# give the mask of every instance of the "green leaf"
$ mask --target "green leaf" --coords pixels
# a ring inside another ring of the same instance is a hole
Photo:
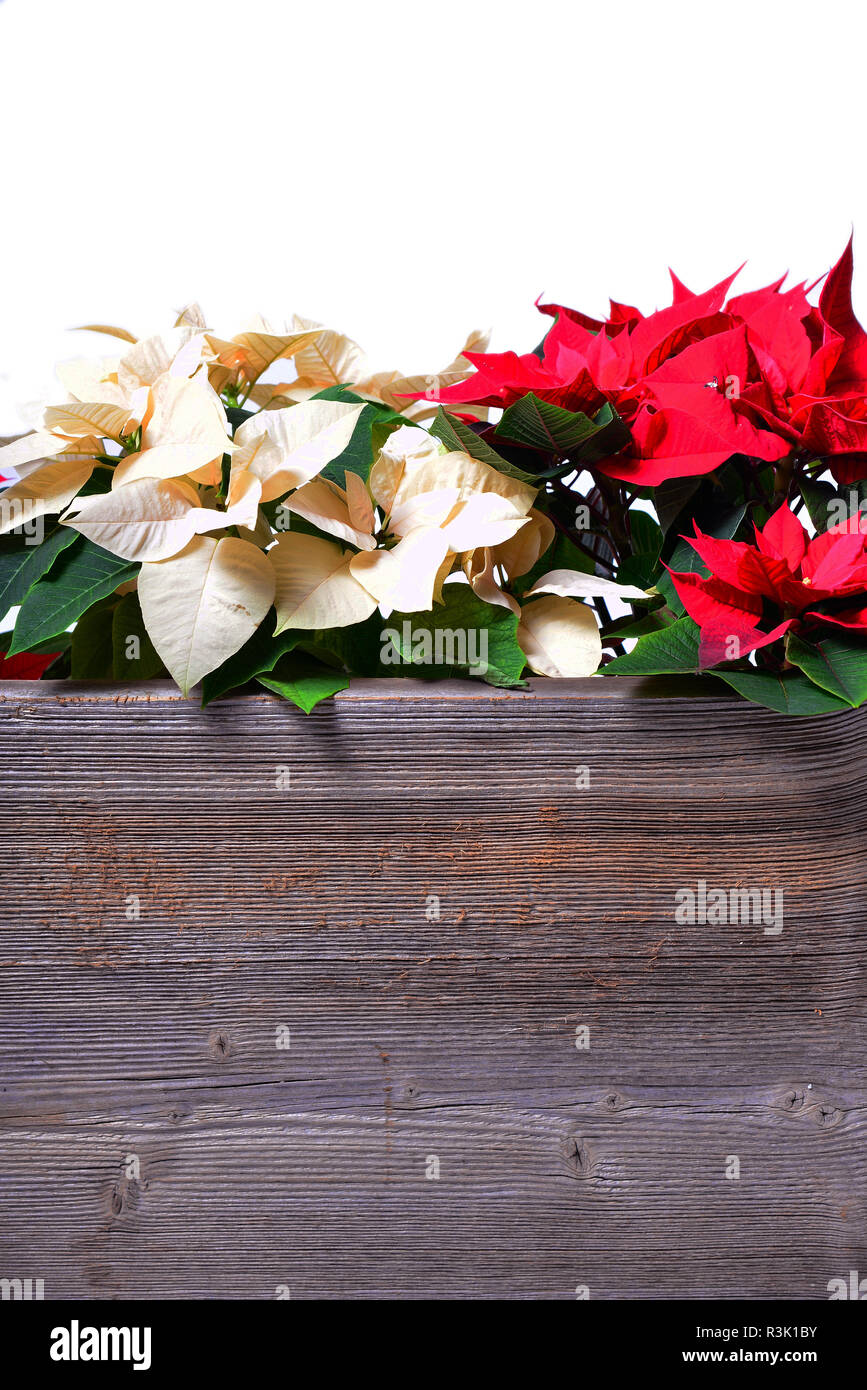
[[[691,544],[686,539],[680,539],[668,561],[669,567],[677,572],[695,573],[707,578],[710,572],[701,560]],[[736,533],[746,513],[746,507],[743,503],[726,514],[703,532],[718,539],[731,539]],[[678,596],[668,571],[663,571],[657,582],[656,588],[665,596],[669,608],[679,616],[686,612]]]
[[[290,701],[308,715],[319,702],[350,686],[349,677],[344,673],[324,666],[313,658],[297,652],[293,652],[280,659],[269,676],[261,675],[256,677],[259,684]]]
[[[111,458],[111,468],[96,468],[87,481],[78,492],[77,497],[81,497],[106,494],[111,490],[114,468],[118,462],[118,458]]]
[[[43,654],[66,653],[71,646],[73,634],[69,631],[56,635],[40,643],[36,643],[28,649],[28,653],[34,655]],[[0,651],[7,651],[11,643],[13,635],[12,629],[0,634]]]
[[[663,628],[647,634],[639,639],[632,651],[614,659],[603,668],[603,675],[646,675],[688,673],[697,673],[699,660],[700,628],[691,618],[685,617]]]
[[[29,546],[23,543],[23,538],[16,536],[5,536],[0,539],[0,616],[5,615],[12,608],[20,605],[33,585],[50,569],[61,552],[80,539],[79,533],[70,527],[58,527],[37,546]]]
[[[79,618],[72,636],[70,677],[75,680],[110,680],[113,675],[113,657],[112,628],[114,613],[114,605],[111,598],[106,598],[97,603]]]
[[[390,435],[398,428],[407,423],[405,419],[395,412],[389,411],[381,411],[373,421],[371,428],[371,451],[374,462]]]
[[[653,501],[662,530],[665,534],[678,519],[698,490],[702,482],[701,477],[690,477],[665,480],[653,490]]]
[[[720,668],[713,671],[714,676],[724,681],[746,699],[773,710],[799,716],[805,716],[836,712],[850,707],[848,703],[816,685],[802,671],[789,671],[781,673],[760,670],[738,671]]]
[[[356,473],[367,483],[371,468],[382,442],[383,416],[393,416],[393,412],[374,403],[366,403],[359,416],[346,449],[321,470],[321,476],[335,482],[341,487],[345,486],[345,476],[347,472]],[[349,403],[359,403],[361,399],[350,392],[335,396],[323,391],[318,398],[335,399]],[[394,422],[388,423],[387,432],[391,432],[401,417],[395,417]],[[374,430],[378,443],[374,442]],[[340,388],[329,388],[330,392]]]
[[[800,481],[800,490],[810,518],[818,533],[827,530],[829,508],[833,502],[838,501],[836,489],[828,482],[811,480],[805,477]]]
[[[257,412],[238,406],[227,406],[225,408],[228,421],[231,426],[233,431],[239,428],[246,420],[251,418]]]
[[[802,670],[813,683],[855,708],[867,701],[867,644],[856,639],[829,637],[814,645],[791,633],[787,636],[786,653],[788,660]]]
[[[207,705],[222,695],[272,671],[280,658],[297,646],[308,634],[299,629],[287,630],[275,638],[273,634],[276,623],[276,611],[272,608],[256,631],[240,649],[219,667],[205,676],[202,683],[202,706]]]
[[[619,583],[630,584],[647,589],[654,583],[659,557],[664,539],[662,531],[655,519],[645,511],[634,508],[627,513],[632,553],[625,557],[620,566],[617,577]]]
[[[867,501],[867,480],[863,479],[851,484],[843,484],[835,488],[828,480],[802,478],[799,484],[810,518],[818,532],[824,532],[832,526],[837,526],[860,516],[863,531],[864,508]]]
[[[658,557],[663,543],[663,534],[659,525],[652,515],[641,509],[634,507],[629,510],[627,519],[629,527],[632,549],[635,554],[653,554]]]
[[[32,588],[22,604],[16,624],[11,654],[29,650],[32,645],[64,631],[99,600],[113,593],[120,585],[138,574],[139,565],[122,559],[97,546],[87,538],[82,538],[82,543],[65,550],[49,571]]]
[[[374,612],[369,618],[362,622],[343,627],[316,631],[312,643],[305,643],[306,648],[312,646],[317,655],[321,651],[326,658],[330,657],[336,660],[353,674],[367,677],[384,676],[390,674],[392,668],[383,667],[381,660],[383,620],[378,612]],[[303,632],[297,631],[299,636],[304,636]]]
[[[507,608],[488,604],[479,599],[468,585],[453,582],[443,587],[443,605],[435,607],[431,612],[393,613],[383,629],[383,665],[391,674],[412,675],[430,679],[441,679],[457,675],[480,675],[487,683],[499,686],[519,685],[526,660],[517,640],[518,617]]]
[[[588,446],[606,430],[604,454],[615,452],[626,440],[628,433],[608,402],[592,418],[582,412],[574,412],[539,398],[532,391],[506,409],[495,430],[495,436],[576,461],[583,458],[589,461]],[[601,456],[597,448],[595,457]]]
[[[436,416],[430,427],[430,433],[444,444],[448,450],[467,453],[473,458],[518,481],[533,485],[537,480],[536,475],[525,471],[505,459],[465,422],[449,414],[440,406]]]
[[[867,478],[862,478],[849,484],[841,484],[836,488],[838,502],[843,504],[834,510],[842,514],[833,518],[833,522],[841,522],[845,519],[865,510],[865,504],[867,504]]]
[[[71,675],[71,663],[69,650],[61,650],[53,662],[46,668],[41,677],[44,680],[69,679]],[[71,634],[66,634],[70,639],[71,644]]]
[[[313,395],[311,399],[334,401],[355,404],[363,403],[365,398],[352,391],[347,385],[336,384],[321,390]]]
[[[122,597],[114,609],[112,628],[113,674],[115,680],[130,681],[151,679],[165,671],[163,662],[155,650],[145,628],[137,592],[132,592]]]

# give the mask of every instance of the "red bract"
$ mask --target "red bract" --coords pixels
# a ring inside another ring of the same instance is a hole
[[[736,453],[772,463],[795,451],[828,460],[838,482],[847,483],[867,475],[867,335],[855,317],[851,304],[852,240],[826,279],[818,305],[810,305],[803,283],[784,291],[782,278],[761,289],[727,298],[734,274],[702,294],[692,293],[672,272],[673,304],[646,317],[636,308],[611,301],[610,315],[603,321],[557,304],[537,306],[555,321],[544,341],[541,359],[532,353],[466,354],[477,370],[473,376],[440,392],[438,398],[447,405],[509,406],[529,392],[566,408],[593,414],[607,400],[630,427],[632,440],[622,452],[594,466],[611,477],[651,487],[669,478],[710,472]]]
[[[711,573],[707,576],[670,571],[673,583],[688,614],[701,626],[700,664],[702,668],[743,656],[772,642],[791,629],[807,632],[827,624],[867,634],[867,606],[852,607],[835,601],[867,596],[867,540],[858,519],[816,536],[812,541],[787,504],[781,505],[762,530],[756,529],[756,544],[714,538],[701,533],[696,525],[696,536],[688,540]]]
[[[0,652],[0,681],[7,680],[37,680],[57,657],[58,653],[46,654],[22,653],[8,658],[5,653]]]

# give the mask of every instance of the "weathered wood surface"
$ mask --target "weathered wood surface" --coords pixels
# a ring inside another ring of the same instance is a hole
[[[859,714],[791,721],[723,697],[671,697],[662,685],[537,681],[528,695],[478,686],[364,682],[307,718],[268,695],[233,698],[203,712],[162,686],[120,693],[55,682],[0,687],[0,904],[0,1277],[44,1278],[46,1297],[272,1298],[282,1285],[295,1297],[572,1298],[580,1285],[594,1298],[826,1298],[829,1279],[867,1268],[867,1059],[865,1052],[865,719]],[[674,893],[704,877],[711,885],[783,888],[784,930],[772,937],[759,925],[677,925]],[[590,1051],[575,1048],[579,1026],[590,1026]],[[431,894],[440,897],[440,920],[425,915]],[[576,788],[577,767],[589,767],[590,788]],[[740,1179],[724,1176],[731,1156],[740,1159]]]

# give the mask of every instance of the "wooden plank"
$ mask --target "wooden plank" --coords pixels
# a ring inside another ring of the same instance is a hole
[[[120,690],[47,682],[0,686],[0,1277],[44,1278],[47,1297],[271,1297],[284,1285],[297,1297],[573,1297],[580,1285],[594,1298],[826,1298],[828,1280],[867,1268],[863,714],[791,721],[701,688],[622,680],[536,683],[510,694],[471,683],[360,682],[308,718],[268,695],[239,696],[202,711],[161,684]],[[766,934],[763,923],[678,924],[674,894],[698,882],[784,890],[783,930]],[[587,1026],[590,1050],[576,1048],[576,1029]]]

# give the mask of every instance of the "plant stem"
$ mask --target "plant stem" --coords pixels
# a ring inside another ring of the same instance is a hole
[[[599,564],[608,570],[609,574],[614,574],[614,565],[597,555],[585,544],[580,539],[581,534],[565,524],[551,511],[546,513],[558,532],[563,535],[579,550],[594,562]]]
[[[798,455],[794,451],[777,463],[775,467],[775,482],[773,500],[775,508],[788,500],[794,475]]]
[[[609,509],[609,515],[607,523],[611,545],[619,561],[630,549],[630,540],[624,517],[623,498],[618,484],[602,475],[597,480],[597,486],[604,497]]]

